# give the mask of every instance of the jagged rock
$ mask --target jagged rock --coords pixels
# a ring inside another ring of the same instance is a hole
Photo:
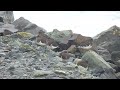
[[[75,53],[77,48],[76,49],[76,45],[71,45],[67,50],[68,52],[74,54]]]
[[[55,40],[49,37],[49,36],[42,32],[39,32],[38,37],[37,35],[36,41],[38,42],[42,41],[41,42],[46,44],[50,46],[52,43],[53,46],[57,46],[58,44]]]
[[[115,25],[111,27],[107,30],[99,34],[94,37],[93,38],[93,44],[95,47],[100,46],[106,49],[110,52],[111,55],[112,51],[119,51],[120,49],[119,47],[120,43],[118,42],[120,39],[120,28]]]
[[[60,31],[66,35],[64,36],[68,36],[73,34],[72,30],[62,30],[64,31]]]
[[[14,21],[13,24],[14,26],[15,24],[15,28],[16,28],[20,31],[21,31],[30,23],[32,23],[22,17],[20,17],[20,18]]]
[[[101,55],[102,58],[106,61],[111,61],[111,55],[108,50],[102,47],[98,46],[96,52],[100,55]]]
[[[17,32],[17,35],[20,35],[17,37],[26,38],[30,38],[34,36],[35,35],[30,34],[32,33],[24,32]]]
[[[113,61],[115,61],[120,60],[120,51],[114,51],[111,53],[111,57]]]
[[[80,65],[80,64],[82,60],[83,59],[80,59],[76,58],[73,63],[79,65]]]
[[[5,24],[1,27],[0,34],[1,32],[1,36],[6,35],[8,35],[13,34],[13,33],[18,31],[19,30],[15,29],[14,25],[10,24]]]
[[[45,76],[53,73],[52,71],[48,71],[40,70],[35,70],[33,76],[34,74],[34,78],[35,77]]]
[[[117,66],[114,68],[116,71],[116,72],[120,72],[120,60],[116,61],[111,62],[115,65]]]
[[[14,20],[14,18],[13,11],[0,11],[0,22],[7,23],[11,24]]]
[[[66,75],[68,73],[65,71],[59,70],[55,70],[53,71],[57,74],[61,74]]]
[[[73,34],[68,36],[67,36],[62,39],[61,40],[59,44],[60,50],[66,50],[72,45],[81,46],[85,46],[92,45],[92,41],[93,41],[91,37],[81,36],[83,35],[77,34]]]
[[[72,35],[72,31],[68,30],[60,31],[56,29],[54,29],[53,32],[49,32],[48,35],[49,36],[55,40],[59,42],[60,42],[65,38],[67,37],[65,36],[71,36]]]
[[[14,21],[13,24],[14,26],[15,24],[15,28],[16,28],[20,31],[32,33],[33,35],[37,35],[39,31],[47,32],[46,31],[46,30],[41,27],[39,27],[35,24],[34,24],[27,20],[22,17],[20,17],[20,18]]]
[[[120,72],[119,72],[117,73],[116,74],[117,78],[120,79]]]
[[[103,72],[104,75],[105,73],[106,77],[107,78],[111,78],[115,79],[116,77],[114,73],[115,72],[113,68],[99,55],[93,51],[89,51],[85,53],[82,58],[83,61],[86,61],[87,65],[88,63],[88,68],[94,71],[94,73],[98,73]],[[107,76],[106,74],[107,72]]]
[[[94,37],[93,36],[94,42],[94,44],[98,45],[104,42],[110,42],[115,40],[119,38],[120,34],[120,28],[115,25],[111,27],[107,30],[102,32]]]
[[[71,57],[75,57],[73,54],[69,53],[67,52],[69,51],[62,51],[59,55],[61,58],[65,59],[69,59]]]
[[[74,44],[80,46],[86,46],[91,45],[93,40],[92,39],[91,37],[82,36],[81,34],[73,34],[69,40],[69,43]]]
[[[85,54],[85,52],[90,51],[88,50],[92,50],[92,46],[90,45],[88,46],[78,46],[78,49],[81,54],[81,56]]]

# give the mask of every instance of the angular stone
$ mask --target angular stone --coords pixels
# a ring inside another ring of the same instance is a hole
[[[100,55],[101,55],[104,60],[107,61],[111,61],[111,56],[110,52],[106,49],[102,47],[98,46],[96,52]]]
[[[106,76],[106,77],[111,78],[114,78],[112,79],[116,78],[115,73],[113,72],[115,72],[113,68],[99,55],[93,51],[89,51],[87,52],[83,55],[82,60],[86,62],[88,64],[88,68],[93,71],[94,69],[94,73],[100,73],[95,71],[99,69],[97,68],[101,69],[99,71],[103,72]],[[110,77],[108,77],[108,76],[109,76]]]
[[[92,44],[93,39],[90,37],[83,36],[80,34],[73,34],[71,38],[70,37],[69,42],[71,42],[73,44],[81,46],[87,46]]]
[[[59,56],[64,59],[69,59],[71,57],[76,57],[72,54],[68,53],[68,51],[62,51]]]
[[[18,31],[19,30],[15,29],[14,25],[10,24],[4,24],[1,29],[0,32],[2,35],[1,36],[13,34],[13,33]]]
[[[113,61],[115,61],[120,60],[120,51],[114,51],[111,53],[111,57]]]
[[[73,63],[79,65],[79,63],[83,60],[81,59],[80,59],[76,58]]]
[[[14,19],[13,11],[0,11],[0,22],[7,23],[11,23],[15,20]]]
[[[76,46],[75,45],[71,45],[67,50],[68,52],[74,54],[76,51]]]
[[[82,56],[83,54],[84,56],[84,53],[90,50],[92,50],[92,46],[90,45],[88,46],[78,46],[78,49]]]
[[[61,74],[66,75],[68,73],[66,71],[60,70],[55,70],[53,71],[57,74]]]
[[[47,31],[41,27],[39,27],[35,24],[32,23],[26,19],[22,17],[20,17],[20,18],[14,21],[13,24],[14,26],[15,24],[15,29],[16,27],[19,31],[28,32],[36,36],[37,36],[38,32],[42,31],[45,32]]]
[[[35,70],[33,76],[36,77],[47,76],[45,75],[53,74],[53,72],[51,71],[37,70]]]
[[[117,41],[120,41],[120,28],[115,25],[111,27],[107,30],[103,32],[102,32],[94,37],[93,38],[93,43],[94,47],[100,46],[108,50],[110,54],[114,51],[120,51],[120,47],[118,46],[120,46],[120,42]]]
[[[53,46],[57,46],[58,44],[55,40],[51,38],[44,33],[43,32],[39,32],[38,36],[36,37],[36,41],[39,42],[41,41],[42,43],[46,43],[45,44],[50,46],[52,43]]]

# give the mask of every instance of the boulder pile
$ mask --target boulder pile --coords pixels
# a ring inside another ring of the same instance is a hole
[[[118,79],[120,76],[120,50],[119,46],[120,34],[120,28],[116,26],[111,27],[110,29],[106,31],[101,33],[95,37],[91,38],[93,37],[84,36],[80,34],[73,33],[72,30],[66,30],[60,31],[56,29],[55,29],[51,32],[47,32],[44,28],[40,27],[26,19],[22,17],[16,20],[14,20],[14,16],[12,11],[1,11],[0,14],[0,78],[3,79]]]

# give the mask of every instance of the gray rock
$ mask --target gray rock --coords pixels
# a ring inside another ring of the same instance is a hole
[[[66,71],[60,70],[54,70],[55,73],[58,74],[66,75],[68,73]]]
[[[111,53],[111,57],[113,61],[115,61],[120,60],[120,51],[114,51]]]
[[[108,50],[102,47],[99,47],[98,45],[97,50],[96,52],[100,55],[101,55],[102,58],[106,61],[111,61],[111,55]]]
[[[5,57],[7,55],[4,53],[0,53],[0,57]]]
[[[120,39],[120,28],[115,25],[113,26],[107,30],[99,34],[94,37],[93,38],[93,42],[94,48],[98,46],[102,47],[108,50],[110,54],[114,51],[120,51],[120,47],[118,46],[120,46],[120,42],[118,42]]]
[[[89,51],[85,53],[82,58],[83,61],[86,61],[86,65],[87,64],[89,69],[92,70],[97,70],[98,68],[102,70],[98,70],[100,71],[104,71],[104,73],[109,73],[108,74],[108,76],[111,76],[109,77],[106,76],[106,78],[111,78],[115,79],[116,77],[114,72],[116,72],[114,70],[103,58],[93,51]],[[105,74],[105,75],[106,75],[106,74]]]
[[[40,70],[35,70],[33,76],[35,77],[39,77],[48,75],[54,73],[52,71],[48,71]]]
[[[12,23],[14,20],[14,18],[13,11],[0,11],[0,22],[8,23]]]
[[[15,24],[15,29],[16,27],[19,31],[23,31],[28,32],[36,36],[38,33],[39,32],[41,31],[46,32],[46,30],[41,27],[39,27],[35,24],[34,24],[27,20],[22,17],[20,17],[20,18],[14,21],[13,24],[14,26]]]

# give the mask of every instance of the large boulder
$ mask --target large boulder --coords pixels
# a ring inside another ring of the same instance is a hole
[[[20,18],[14,21],[13,24],[14,25],[16,26],[14,27],[20,31],[24,32],[28,32],[34,35],[37,35],[39,32],[40,31],[46,32],[46,30],[41,27],[39,27],[35,24],[32,23],[26,19],[22,17],[20,17]]]
[[[66,38],[66,36],[71,36],[73,34],[71,30],[68,30],[60,31],[56,29],[52,30],[54,31],[48,33],[48,37],[49,36],[55,40],[59,42],[61,42],[65,39],[63,38]]]
[[[120,28],[115,25],[113,26],[107,30],[99,34],[94,37],[93,38],[93,43],[94,47],[100,46],[106,49],[111,53],[113,52],[111,51],[119,51],[120,49],[119,44],[120,46],[120,42],[117,41],[120,41]]]
[[[85,64],[88,65],[89,70],[91,70],[94,74],[98,74],[99,72],[100,77],[103,73],[106,77],[106,79],[115,79],[116,77],[114,73],[115,72],[113,68],[99,55],[95,52],[91,50],[87,52],[82,56],[82,60],[87,63]]]
[[[18,31],[18,29],[15,29],[15,26],[11,24],[4,24],[0,29],[0,34],[1,36],[5,35],[9,35],[14,33]]]
[[[98,46],[96,51],[98,55],[99,54],[105,61],[110,62],[111,62],[112,58],[111,60],[111,55],[109,51],[106,49],[102,47]]]
[[[58,46],[58,42],[53,39],[47,35],[47,34],[43,32],[39,32],[37,38],[36,36],[36,41],[39,42],[46,43],[44,44],[51,46],[49,45]]]
[[[0,11],[0,22],[2,22],[6,24],[11,24],[14,20],[14,18],[13,11]]]
[[[69,43],[74,44],[80,46],[85,46],[92,45],[92,43],[93,39],[91,37],[83,36],[80,34],[73,34],[69,40]]]
[[[68,41],[71,36],[72,36],[73,32],[70,30],[66,30],[60,31],[56,29],[55,28],[52,32],[48,32],[47,35],[59,43],[59,50],[58,51],[66,50],[71,46]]]
[[[111,55],[111,57],[113,61],[117,61],[120,60],[120,51],[113,51]]]

